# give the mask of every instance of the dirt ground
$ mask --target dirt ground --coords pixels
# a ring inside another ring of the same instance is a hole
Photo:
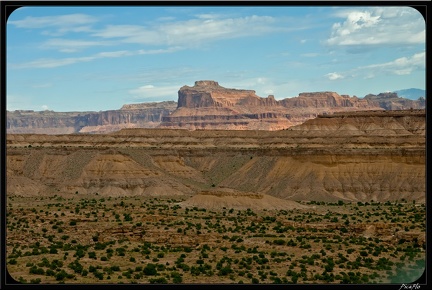
[[[285,210],[264,209],[260,210],[226,208],[215,209],[186,205],[187,196],[157,197],[134,196],[128,197],[111,197],[60,194],[50,197],[7,197],[7,270],[15,280],[25,283],[198,283],[203,284],[226,283],[275,283],[280,284],[309,283],[411,283],[419,277],[425,268],[425,204],[404,201],[355,203],[337,202],[302,202],[303,207]]]

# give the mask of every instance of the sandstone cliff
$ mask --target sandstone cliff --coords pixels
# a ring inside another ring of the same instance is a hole
[[[194,87],[184,86],[178,91],[178,108],[168,116],[162,117],[162,122],[158,127],[165,128],[204,129],[249,130],[275,130],[290,127],[297,122],[286,117],[286,110],[271,96],[264,98],[257,96],[253,90],[248,90],[228,89],[221,86],[216,81],[196,81]]]
[[[334,92],[320,92],[300,93],[298,97],[276,100],[273,95],[263,98],[256,95],[255,91],[224,88],[214,81],[197,81],[193,87],[182,86],[178,92],[178,103],[172,101],[124,105],[120,110],[113,110],[97,112],[62,112],[44,111],[40,112],[26,111],[7,112],[7,121],[6,128],[8,133],[64,134],[77,133],[106,133],[116,131],[125,128],[159,128],[188,129],[258,130],[281,130],[300,124],[321,114],[332,114],[336,112],[367,110],[390,110],[415,109],[425,108],[425,99],[421,98],[416,101],[400,98],[394,93],[385,93],[377,95],[369,95],[362,99],[355,96],[340,95]]]
[[[171,114],[162,118],[161,128],[211,129],[246,130],[276,130],[285,129],[300,124],[309,119],[315,118],[318,114],[330,114],[343,111],[374,110],[395,109],[424,108],[424,103],[418,101],[414,107],[412,101],[401,102],[398,106],[389,106],[385,95],[380,95],[375,98],[360,99],[355,96],[340,95],[334,92],[321,92],[301,93],[298,97],[288,98],[278,101],[271,95],[266,98],[261,98],[252,90],[243,90],[224,88],[214,81],[197,81],[193,87],[183,86],[178,93],[178,108]],[[398,97],[399,101],[404,99]]]
[[[161,121],[162,117],[170,114],[177,106],[176,102],[168,102],[137,104],[124,105],[120,110],[114,110],[95,112],[65,112],[43,111],[37,112],[25,110],[7,111],[7,118],[6,129],[8,133],[24,133],[47,134],[91,133],[103,133],[115,131],[125,128],[152,128],[157,126]]]
[[[324,115],[287,130],[273,131],[175,130],[169,129],[126,129],[108,134],[93,135],[83,134],[55,135],[7,134],[7,195],[31,195],[64,193],[68,194],[131,195],[173,195],[180,194],[193,195],[221,187],[246,192],[293,200],[356,201],[381,201],[401,199],[425,201],[426,173],[425,110],[409,110],[394,112],[358,112]]]

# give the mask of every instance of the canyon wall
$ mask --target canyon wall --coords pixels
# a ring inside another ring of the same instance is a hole
[[[7,111],[6,129],[8,133],[24,133],[47,134],[91,133],[105,133],[119,130],[123,128],[152,128],[157,126],[161,121],[163,116],[169,115],[177,106],[176,102],[171,101],[167,102],[125,105],[119,110],[114,110],[95,112],[63,112],[43,111],[37,112],[25,110]]]
[[[389,110],[420,109],[425,108],[425,99],[421,98],[416,101],[400,98],[394,93],[385,93],[377,95],[369,95],[362,99],[355,96],[340,95],[334,92],[317,92],[301,93],[296,97],[276,100],[273,95],[263,98],[256,95],[255,91],[225,88],[214,81],[196,81],[193,87],[183,86],[178,92],[178,102],[173,101],[124,105],[120,110],[115,110],[95,112],[87,112],[19,111],[7,112],[7,121],[6,128],[8,133],[64,134],[77,133],[106,133],[116,131],[125,128],[152,128],[156,127],[178,129],[262,130],[281,130],[300,124],[321,114],[332,114],[336,112],[367,110]]]
[[[52,135],[28,134],[7,134],[7,176],[7,195],[37,196],[61,193],[111,196],[128,195],[192,195],[214,188],[224,188],[269,195],[290,200],[357,201],[415,200],[424,202],[426,194],[426,173],[425,110],[409,110],[405,111],[387,111],[339,113],[321,116],[285,130],[275,131],[184,130],[162,129],[127,129],[107,134],[90,135],[86,134]]]
[[[364,110],[405,109],[416,108],[424,108],[425,104],[418,101],[404,100],[396,97],[391,99],[392,105],[391,107],[387,95],[381,95],[360,99],[355,96],[340,95],[334,92],[319,92],[301,93],[298,97],[288,98],[278,101],[271,95],[266,98],[261,98],[252,90],[241,90],[225,88],[214,81],[197,81],[193,87],[183,86],[178,93],[178,108],[168,116],[163,117],[159,128],[179,128],[192,130],[197,129],[246,130],[281,130],[300,124],[321,114],[332,114],[336,112],[342,112]]]

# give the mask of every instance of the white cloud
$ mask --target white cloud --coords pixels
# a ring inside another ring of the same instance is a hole
[[[75,57],[55,59],[49,59],[47,58],[34,60],[34,61],[18,64],[8,64],[8,68],[13,69],[38,68],[54,68],[77,63],[84,62],[92,61],[97,59],[108,58],[115,58],[120,57],[147,54],[153,54],[170,53],[174,51],[178,50],[178,48],[167,48],[169,49],[151,50],[147,50],[127,51],[125,50],[121,51],[101,52],[90,56],[82,57]]]
[[[415,71],[421,70],[425,70],[426,61],[425,59],[426,55],[424,51],[411,56],[398,58],[392,61],[364,66],[358,67],[351,70],[340,73],[333,72],[325,75],[331,80],[336,80],[342,78],[354,78],[359,77],[365,79],[371,79],[378,75],[408,75]]]
[[[84,40],[78,40],[74,39],[74,40],[58,38],[52,38],[54,39],[50,39],[44,43],[39,47],[43,48],[54,49],[58,49],[63,52],[76,52],[89,47],[98,46],[106,46],[111,45],[114,43],[110,41],[106,41]]]
[[[258,77],[256,80],[257,84],[261,84],[259,85],[266,84],[268,82],[267,78],[263,77]]]
[[[326,42],[329,45],[352,46],[361,45],[406,44],[418,44],[425,43],[425,22],[422,16],[415,10],[409,7],[387,7],[383,8],[374,8],[355,10],[340,11],[336,16],[345,18],[344,22],[333,23],[331,35]]]
[[[178,47],[170,47],[166,49],[162,49],[144,50],[139,50],[138,49],[137,54],[145,55],[143,54],[156,54],[171,53],[182,49],[184,48],[180,47],[176,46]]]
[[[208,13],[206,14],[200,14],[196,15],[197,18],[204,19],[210,19],[223,18],[220,14],[212,13]]]
[[[121,50],[123,51],[117,51],[105,52],[101,52],[97,54],[96,55],[97,58],[113,58],[125,56],[129,56],[135,54],[137,54],[131,51]]]
[[[35,29],[48,28],[48,30],[44,30],[42,34],[51,35],[61,35],[67,32],[77,32],[90,31],[91,29],[89,25],[94,23],[98,21],[98,19],[92,16],[84,14],[66,14],[68,15],[51,16],[35,17],[29,16],[23,19],[19,20],[14,20],[8,21],[8,24],[11,24],[19,28]]]
[[[372,72],[370,72],[366,74],[363,76],[363,79],[371,79],[375,78],[375,74]]]
[[[54,85],[51,83],[43,83],[39,84],[35,84],[30,87],[34,88],[46,88],[51,87]]]
[[[85,62],[90,61],[96,59],[95,55],[88,57],[77,57],[73,58],[53,59],[47,59],[47,58],[35,60],[30,62],[18,64],[11,64],[10,63],[9,68],[14,69],[35,68],[54,68],[81,62]]]
[[[318,53],[304,53],[302,54],[301,55],[301,56],[306,57],[315,57],[319,55]]]
[[[178,91],[181,86],[182,85],[170,86],[161,86],[149,85],[145,85],[139,87],[135,89],[132,89],[128,91],[132,96],[135,100],[145,99],[160,98],[165,98],[165,100],[170,99],[176,99]]]
[[[35,17],[29,16],[21,20],[8,21],[8,24],[12,24],[19,28],[42,28],[46,27],[59,26],[61,27],[71,25],[81,25],[86,24],[93,23],[98,20],[92,16],[87,15],[83,14],[69,14],[67,15],[51,16]]]
[[[58,50],[61,52],[68,53],[78,52],[77,51],[79,50],[72,48],[63,48]]]
[[[50,108],[46,105],[43,105],[41,106],[42,110],[47,110]]]
[[[426,53],[424,52],[414,54],[414,55],[410,57],[402,57],[386,63],[376,64],[365,66],[358,68],[361,70],[371,70],[384,72],[392,74],[403,75],[407,75],[411,73],[416,70],[424,70],[426,63]]]
[[[163,22],[167,21],[171,21],[175,20],[175,18],[170,16],[166,16],[168,17],[160,17],[155,20]]]
[[[344,76],[340,74],[333,72],[334,73],[329,73],[324,76],[327,76],[329,80],[335,80],[344,78]]]
[[[105,39],[118,38],[120,42],[127,43],[136,43],[150,45],[189,46],[214,40],[264,34],[279,29],[274,26],[275,19],[268,16],[256,16],[256,15],[240,18],[230,18],[220,19],[213,15],[200,15],[199,18],[183,21],[157,24],[151,27],[135,25],[109,25],[103,29],[92,34],[92,36],[100,37]]]
[[[61,27],[54,30],[43,30],[41,33],[42,35],[58,37],[59,36],[61,36],[69,32],[76,32],[74,33],[83,32],[92,32],[92,30],[90,26],[81,26],[77,27]]]

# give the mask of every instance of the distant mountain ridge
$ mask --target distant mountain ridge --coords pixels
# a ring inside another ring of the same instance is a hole
[[[406,98],[412,100],[417,100],[421,97],[427,98],[426,97],[426,91],[422,89],[415,88],[411,88],[409,89],[403,89],[395,91],[394,92],[395,94],[396,92],[398,96],[402,98]]]
[[[267,97],[257,96],[255,90],[247,90],[226,88],[211,80],[196,81],[194,87],[184,86],[178,91],[178,108],[168,116],[164,116],[159,127],[164,128],[193,130],[198,129],[225,130],[281,130],[300,124],[309,119],[315,118],[319,114],[329,114],[340,111],[371,110],[382,110],[376,102],[360,99],[355,96],[340,95],[335,92],[314,92],[300,93],[298,97],[276,100],[272,94]]]
[[[380,107],[386,110],[394,110],[415,109],[421,109],[425,108],[426,102],[425,98],[420,96],[418,100],[413,100],[399,97],[397,93],[388,92],[386,93],[381,93],[377,95],[369,94],[363,98],[366,100],[377,103]]]
[[[362,98],[340,95],[335,92],[315,92],[301,93],[296,97],[276,100],[272,94],[265,98],[257,96],[254,90],[232,89],[220,86],[216,81],[197,81],[193,87],[183,86],[178,92],[178,102],[170,101],[123,105],[122,109],[96,112],[65,112],[43,111],[36,112],[28,110],[7,111],[7,119],[6,128],[8,134],[21,133],[46,134],[107,133],[116,131],[126,128],[155,128],[188,129],[251,130],[281,130],[300,124],[321,114],[331,114],[338,112],[376,110],[390,110],[421,109],[425,108],[425,97],[414,100],[399,97],[397,93],[381,93],[377,95],[370,94]]]

